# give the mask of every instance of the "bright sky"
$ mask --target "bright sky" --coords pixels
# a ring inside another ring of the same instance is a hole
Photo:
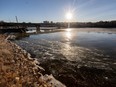
[[[94,22],[92,21],[111,20],[116,20],[116,0],[0,0],[0,21],[2,20],[10,22],[15,22],[15,16],[17,16],[19,20],[19,22],[41,22],[46,20],[51,21],[59,22],[63,22],[67,21],[65,17],[65,15],[68,11],[72,12],[73,16],[72,20],[71,21],[83,22],[87,22],[89,21]]]

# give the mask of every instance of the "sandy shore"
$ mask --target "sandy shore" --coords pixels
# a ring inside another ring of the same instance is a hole
[[[42,75],[42,73],[40,73],[44,70],[43,68],[39,66],[39,63],[36,58],[31,58],[29,53],[28,53],[17,45],[8,40],[6,40],[10,37],[6,35],[2,35],[1,33],[0,38],[0,87],[65,87],[65,85],[64,85],[53,77],[52,75]]]

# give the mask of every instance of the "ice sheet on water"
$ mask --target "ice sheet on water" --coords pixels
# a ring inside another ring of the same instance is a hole
[[[82,64],[83,65],[93,67],[106,68],[110,69],[110,65],[114,64],[110,61],[110,63],[107,55],[103,55],[103,52],[97,49],[90,49],[83,47],[78,46],[74,46],[69,43],[64,43],[56,41],[50,41],[42,39],[23,39],[25,40],[14,41],[18,44],[23,48],[32,54],[33,54],[42,61],[42,60],[49,59],[60,59],[58,60],[62,59],[70,61],[76,61]]]

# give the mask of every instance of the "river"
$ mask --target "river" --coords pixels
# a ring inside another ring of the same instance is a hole
[[[64,29],[63,31],[47,33],[43,33],[31,34],[26,37],[23,37],[14,41],[16,43],[24,49],[31,53],[33,57],[37,58],[41,64],[40,64],[46,71],[42,73],[52,74],[55,78],[59,80],[69,87],[116,87],[116,29],[112,29],[108,28],[107,29],[101,28],[67,28],[69,29]]]

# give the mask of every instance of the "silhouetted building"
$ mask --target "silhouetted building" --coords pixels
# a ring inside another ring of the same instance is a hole
[[[43,23],[48,24],[50,22],[48,21],[43,21]]]

